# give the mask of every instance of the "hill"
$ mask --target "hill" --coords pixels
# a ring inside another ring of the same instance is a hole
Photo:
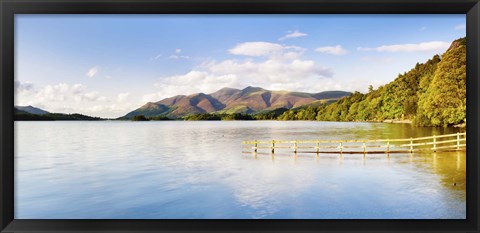
[[[442,56],[436,55],[424,63],[417,63],[415,67],[409,71],[400,75],[393,81],[377,89],[369,88],[369,92],[364,94],[357,92],[332,104],[287,111],[277,118],[283,120],[310,120],[333,121],[382,121],[387,119],[396,120],[411,120],[416,126],[445,126],[466,123],[466,38],[461,38],[452,42],[451,46]]]
[[[49,113],[49,112],[35,107],[28,105],[30,106],[15,106],[15,108],[24,112],[31,113],[31,114],[44,115]]]
[[[147,117],[164,116],[171,118],[180,118],[191,115],[208,113],[227,114],[253,114],[261,112],[266,112],[283,108],[289,109],[311,104],[325,103],[329,101],[335,101],[342,97],[350,95],[350,92],[338,91],[331,91],[316,93],[293,92],[287,91],[272,91],[257,87],[253,87],[249,86],[241,90],[227,87],[221,89],[213,93],[208,94],[200,93],[189,95],[179,95],[164,99],[157,102],[150,102],[131,112],[120,118],[129,119],[138,115],[143,115]]]
[[[15,106],[14,115],[14,120],[17,121],[61,121],[80,120],[93,121],[100,120],[104,120],[104,119],[97,117],[93,117],[80,114],[73,114],[53,113],[37,114],[33,114],[24,110],[21,110],[16,107]],[[31,106],[30,106],[28,106],[32,108],[27,108],[27,110],[34,109],[42,110],[37,112],[45,111]]]

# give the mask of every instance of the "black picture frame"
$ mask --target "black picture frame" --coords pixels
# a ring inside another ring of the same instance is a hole
[[[0,104],[1,113],[0,124],[0,228],[1,232],[193,232],[367,232],[479,232],[479,214],[480,208],[478,200],[479,188],[479,144],[478,132],[480,93],[479,79],[480,31],[480,0],[306,0],[139,0],[72,0],[68,1],[54,0],[0,0],[1,23],[0,92],[1,99]],[[467,46],[467,135],[467,214],[467,220],[252,220],[18,220],[14,219],[14,126],[13,122],[14,106],[14,14],[174,14],[180,14],[344,14],[466,14]]]

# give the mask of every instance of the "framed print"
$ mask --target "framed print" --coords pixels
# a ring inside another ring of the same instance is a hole
[[[361,231],[406,232],[446,231],[451,232],[478,232],[478,106],[479,6],[477,1],[322,1],[261,1],[249,2],[221,1],[1,1],[2,32],[1,85],[1,232],[105,231],[158,232],[212,231],[353,232]]]

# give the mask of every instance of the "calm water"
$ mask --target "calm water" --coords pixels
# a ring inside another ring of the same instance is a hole
[[[216,218],[233,218],[248,219],[252,218],[377,219],[389,218],[396,219],[466,218],[465,183],[465,152],[420,154],[367,155],[365,160],[362,155],[328,155],[300,154],[296,157],[291,153],[279,153],[273,158],[269,155],[258,155],[256,159],[250,153],[242,153],[241,140],[265,139],[344,139],[405,138],[457,132],[456,129],[416,128],[403,124],[314,122],[239,121],[223,122],[195,122],[170,121],[166,122],[15,122],[15,186],[15,218],[21,219],[130,218]]]

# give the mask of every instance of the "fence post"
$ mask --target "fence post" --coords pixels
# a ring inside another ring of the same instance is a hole
[[[457,132],[457,150],[461,149],[460,148],[460,134],[461,133]]]
[[[414,152],[413,151],[413,139],[414,138],[410,137],[410,153]]]
[[[339,145],[340,153],[343,153],[343,147],[341,141]]]
[[[257,148],[258,148],[257,144],[257,140],[255,140],[254,143],[254,152],[257,152]]]
[[[272,151],[271,149],[272,155],[274,153],[275,141],[276,140],[272,140]]]
[[[390,151],[390,146],[389,139],[387,139],[387,155]]]
[[[317,141],[316,146],[316,152],[318,155],[319,151],[319,144]]]
[[[294,153],[297,153],[297,141],[295,141],[294,144]]]
[[[363,148],[363,152],[365,155],[366,151],[366,144],[367,143],[363,142],[363,146],[362,146]]]
[[[433,135],[433,151],[436,152],[436,135]]]

